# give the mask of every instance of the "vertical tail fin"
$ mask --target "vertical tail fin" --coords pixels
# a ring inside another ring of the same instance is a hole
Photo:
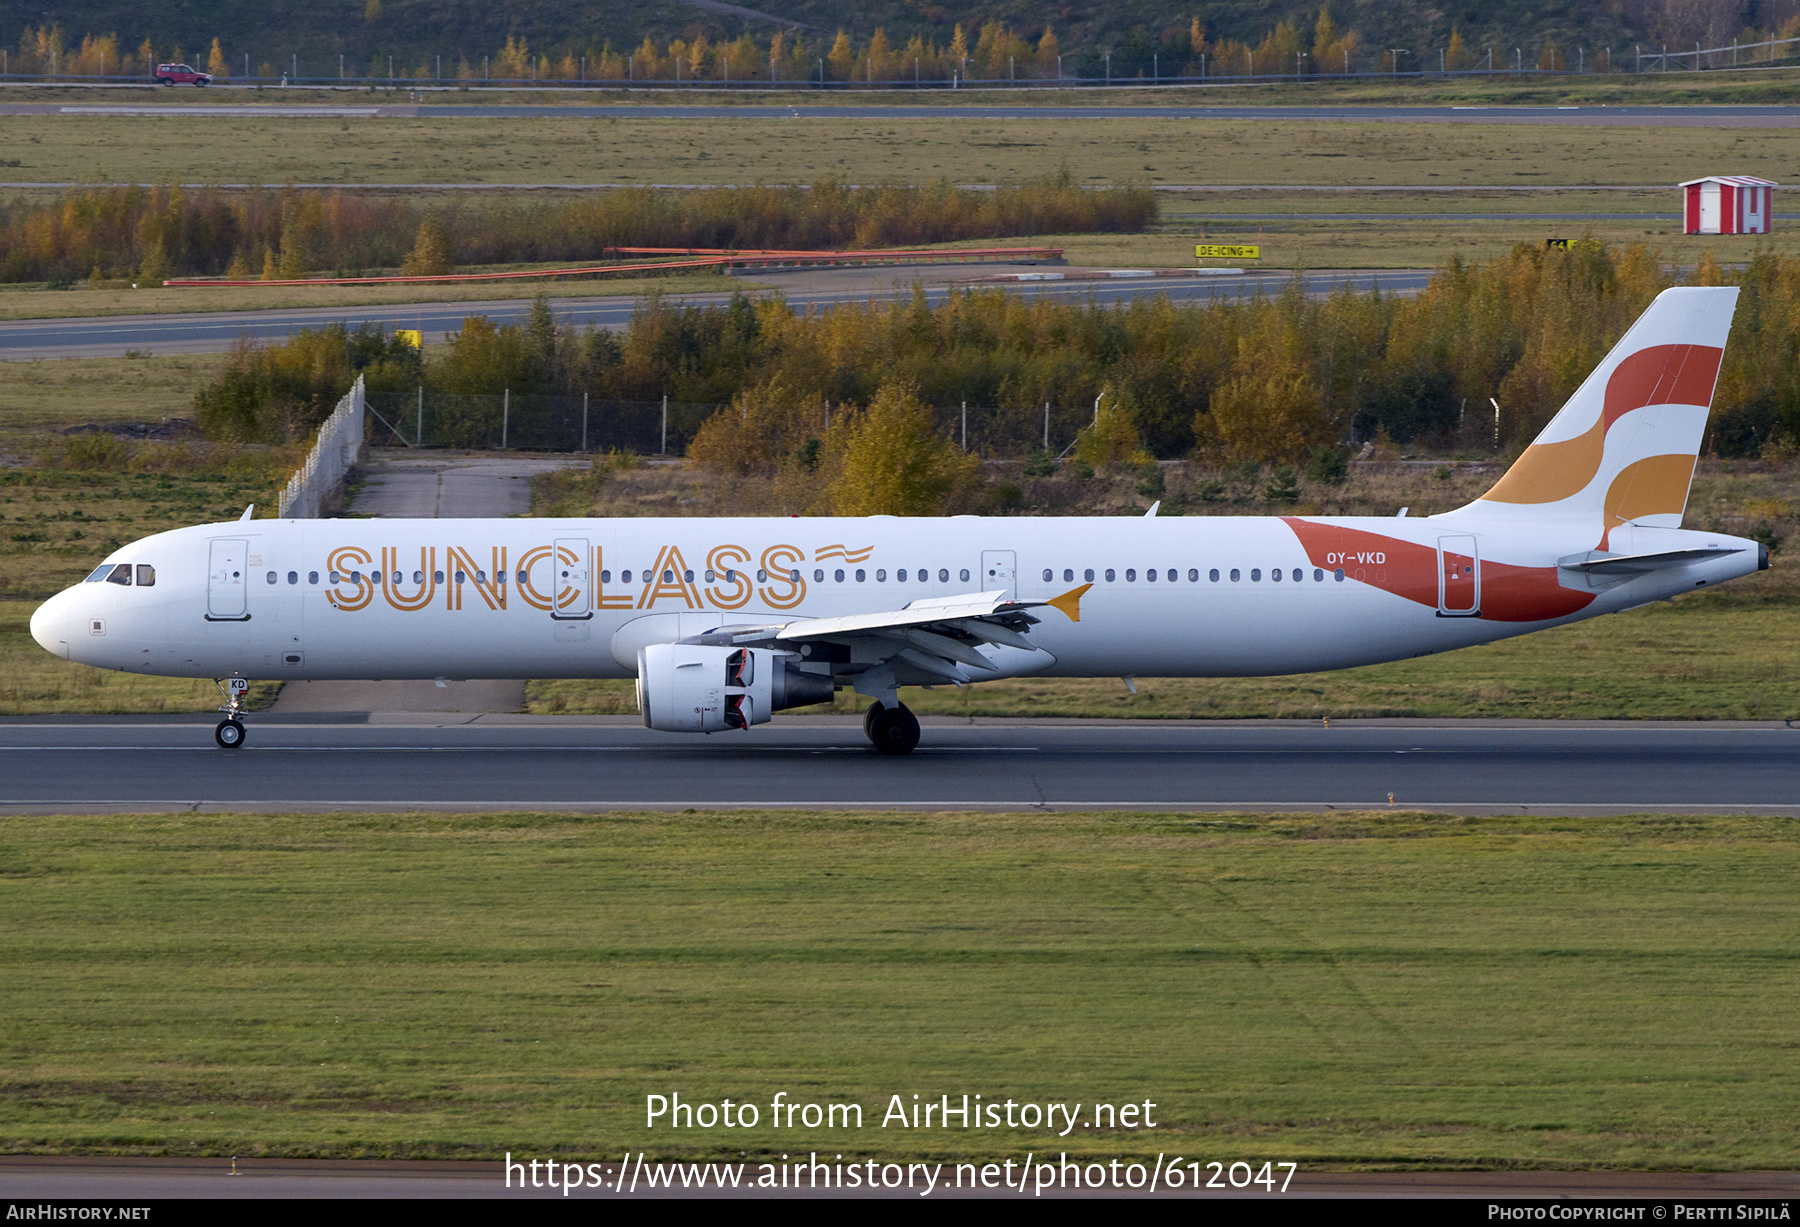
[[[1464,511],[1487,518],[1593,523],[1603,550],[1611,530],[1630,523],[1679,528],[1739,291],[1734,287],[1683,287],[1663,291],[1495,486]]]

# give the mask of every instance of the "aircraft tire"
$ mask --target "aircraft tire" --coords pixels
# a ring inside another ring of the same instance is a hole
[[[863,727],[864,734],[873,742],[875,738],[874,729],[875,721],[885,709],[881,702],[876,701],[864,712]]]
[[[895,708],[883,710],[871,724],[870,738],[876,749],[884,755],[902,755],[910,753],[918,745],[920,738],[920,727],[916,718],[904,704],[899,704]]]
[[[226,749],[236,749],[241,747],[246,735],[244,726],[240,721],[233,719],[220,721],[215,730],[215,740],[220,747]]]

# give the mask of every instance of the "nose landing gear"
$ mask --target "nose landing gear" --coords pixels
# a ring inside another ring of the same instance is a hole
[[[234,677],[229,679],[227,684],[219,686],[227,701],[218,710],[225,714],[225,718],[215,727],[215,740],[218,746],[225,749],[236,749],[241,747],[247,734],[240,716],[243,698],[250,686],[246,679]]]
[[[915,716],[903,703],[890,708],[877,701],[865,713],[864,732],[878,752],[888,755],[904,755],[916,748],[920,739],[920,727]]]

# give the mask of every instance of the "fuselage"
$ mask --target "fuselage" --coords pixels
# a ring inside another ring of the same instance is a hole
[[[1327,670],[1446,651],[1643,604],[1757,570],[1757,543],[1716,534],[1664,528],[1614,530],[1611,550],[1713,549],[1725,552],[1619,579],[1589,577],[1558,563],[1596,546],[1596,532],[1584,526],[1487,521],[1467,510],[1429,519],[1308,517],[707,519],[257,520],[196,526],[152,536],[118,549],[92,577],[47,601],[31,619],[34,638],[61,657],[106,668],[167,676],[305,679],[631,678],[642,646],[691,638],[717,628],[897,610],[918,599],[1003,590],[1021,600],[1046,600],[1079,589],[1078,621],[1046,608],[1028,636],[1039,650],[1015,671],[1048,676],[1244,676]]]

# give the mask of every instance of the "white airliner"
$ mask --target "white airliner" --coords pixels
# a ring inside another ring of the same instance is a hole
[[[327,520],[244,520],[159,533],[119,549],[83,582],[51,598],[31,618],[33,637],[56,656],[114,670],[227,681],[218,745],[241,746],[244,679],[635,678],[643,721],[652,729],[708,733],[756,726],[781,709],[826,701],[842,686],[873,699],[864,730],[879,751],[902,755],[918,744],[919,727],[897,688],[1017,677],[1252,676],[1335,669],[1447,651],[1643,605],[1768,567],[1767,549],[1756,541],[1680,527],[1738,291],[1727,287],[1665,290],[1496,485],[1469,506],[1428,518],[1331,517]]]

